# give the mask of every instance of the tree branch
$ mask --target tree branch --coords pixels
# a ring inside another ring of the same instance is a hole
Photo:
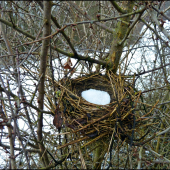
[[[134,27],[139,20],[146,8],[145,6],[141,11],[141,12],[136,19],[132,24],[127,31],[125,36],[121,42],[119,42],[119,45],[122,45],[126,40],[130,33],[130,32]]]
[[[164,23],[162,23],[160,24],[156,16],[157,16],[154,10],[150,10],[151,16],[151,17],[153,21],[158,27],[159,29],[165,36],[166,37],[170,40],[170,35],[166,30],[164,27]]]
[[[74,48],[74,47],[71,42],[69,38],[65,33],[64,30],[61,30],[61,33],[64,37],[72,50],[75,55],[77,53],[75,49]],[[57,28],[61,29],[61,27],[53,15],[51,15],[51,19],[56,26]],[[43,6],[43,3],[39,1],[37,1],[37,2],[43,10],[44,7]]]
[[[114,0],[110,0],[111,3],[115,9],[119,12],[123,14],[126,14],[127,12],[127,11],[122,9]]]
[[[32,104],[28,102],[24,101],[21,102],[28,105],[31,107],[41,113],[49,114],[53,115],[53,113],[51,112],[45,111],[38,108]]]
[[[35,37],[28,33],[29,32],[24,31],[20,28],[15,25],[14,25],[7,21],[1,18],[0,17],[0,22],[4,23],[4,24],[9,26],[10,27],[11,27],[21,33],[27,37],[32,38],[30,39],[35,39]]]
[[[94,63],[105,66],[107,65],[107,62],[100,60],[98,60],[91,58],[88,56],[87,57],[85,56],[80,55],[76,53],[69,53],[62,50],[56,47],[52,46],[51,47],[52,49],[60,53],[69,57],[74,58],[80,60],[88,61],[89,62]],[[17,28],[19,27],[14,27],[15,30],[32,39],[35,40],[36,38],[30,34],[26,32],[21,29]],[[0,17],[0,21],[11,27],[13,27],[11,23],[1,19]]]
[[[166,15],[165,15],[163,11],[159,11],[158,9],[153,6],[152,7],[153,9],[163,16],[168,20],[170,21],[170,18]]]
[[[77,11],[87,18],[87,19],[92,20],[92,19],[86,12],[81,10],[76,4],[71,1],[68,1],[70,5],[74,7]],[[99,22],[94,23],[108,32],[111,33],[113,33],[113,29],[110,28],[106,26],[106,25]]]
[[[50,38],[46,39],[45,38],[42,42],[41,54],[40,63],[40,69],[39,74],[41,78],[40,79],[39,89],[38,100],[38,108],[41,110],[43,110],[44,104],[44,96],[45,90],[44,92],[45,85],[44,83],[45,79],[45,75],[47,63],[48,50],[50,45]],[[38,117],[38,130],[37,130],[39,145],[41,151],[41,155],[43,160],[44,165],[47,166],[49,165],[49,161],[46,150],[45,152],[45,148],[44,145],[42,141],[43,137],[42,135],[43,121],[43,113],[39,112]],[[48,37],[46,36],[50,35],[51,29],[51,3],[53,2],[47,1],[43,1],[44,7],[43,19],[45,23],[43,30],[43,37]]]
[[[150,70],[141,72],[142,73],[135,74],[135,76],[138,76],[151,72],[158,70],[162,68],[170,65],[170,63],[168,63],[163,66],[158,67]],[[134,74],[132,75],[126,75],[129,76],[134,76]]]
[[[37,153],[38,152],[39,154],[40,150],[41,149],[25,149],[25,151],[29,152],[33,152]],[[4,144],[0,142],[0,145],[1,147],[10,149],[10,146]],[[14,150],[22,151],[23,149],[22,148],[18,148],[14,147]]]
[[[153,31],[156,36],[160,39],[170,48],[169,43],[168,45],[167,41],[165,41],[162,37],[158,35],[156,31],[148,24],[142,19],[141,20],[149,29]]]

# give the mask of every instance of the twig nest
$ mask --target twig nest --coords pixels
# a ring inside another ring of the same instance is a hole
[[[88,75],[84,77],[80,77],[75,79],[68,79],[63,82],[60,86],[61,92],[60,101],[59,99],[60,110],[63,111],[63,116],[66,126],[70,128],[75,132],[81,132],[82,135],[87,135],[90,137],[94,137],[102,133],[111,134],[115,128],[115,124],[117,120],[121,122],[120,125],[120,131],[129,131],[132,126],[132,116],[130,110],[131,110],[131,106],[129,98],[130,95],[133,94],[133,89],[129,86],[130,84],[120,77],[113,75],[104,76],[102,75],[97,74],[93,75]],[[104,104],[99,103],[94,105],[91,101],[84,100],[84,93],[90,89],[104,91],[109,97],[109,101]]]

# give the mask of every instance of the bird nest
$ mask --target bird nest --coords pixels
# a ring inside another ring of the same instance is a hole
[[[94,74],[80,77],[73,79],[64,79],[58,84],[60,89],[59,101],[59,105],[60,109],[63,113],[62,118],[63,116],[64,123],[66,127],[69,127],[70,131],[84,137],[83,139],[88,138],[92,138],[96,137],[101,136],[111,135],[115,129],[117,129],[117,133],[119,137],[123,139],[131,135],[132,131],[133,123],[133,111],[137,105],[134,105],[134,101],[139,99],[140,93],[135,94],[131,84],[123,78],[124,77],[109,74],[105,76],[100,74]],[[93,89],[104,91],[110,95],[111,101],[108,105],[99,105],[91,103],[85,100],[81,95],[82,91]]]

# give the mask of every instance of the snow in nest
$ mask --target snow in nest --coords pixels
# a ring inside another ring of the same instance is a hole
[[[94,104],[103,105],[109,104],[111,99],[110,98],[110,94],[109,96],[108,92],[98,90],[92,89],[88,89],[90,90],[86,90],[81,93],[81,96],[87,101]]]

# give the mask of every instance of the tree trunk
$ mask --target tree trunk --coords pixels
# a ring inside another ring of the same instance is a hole
[[[110,52],[108,59],[108,66],[113,68],[110,68],[115,74],[117,71],[121,55],[122,55],[122,51],[124,47],[124,41],[122,44],[122,41],[125,36],[125,35],[129,28],[130,24],[129,25],[131,17],[132,16],[128,16],[121,19],[121,21],[119,21],[113,35],[113,39],[111,47]],[[118,12],[125,11],[127,13],[131,13],[133,9],[134,3],[133,1],[125,1],[123,5],[122,4],[122,9]],[[112,4],[115,5],[115,4],[116,3]],[[113,63],[113,67],[112,66]]]

